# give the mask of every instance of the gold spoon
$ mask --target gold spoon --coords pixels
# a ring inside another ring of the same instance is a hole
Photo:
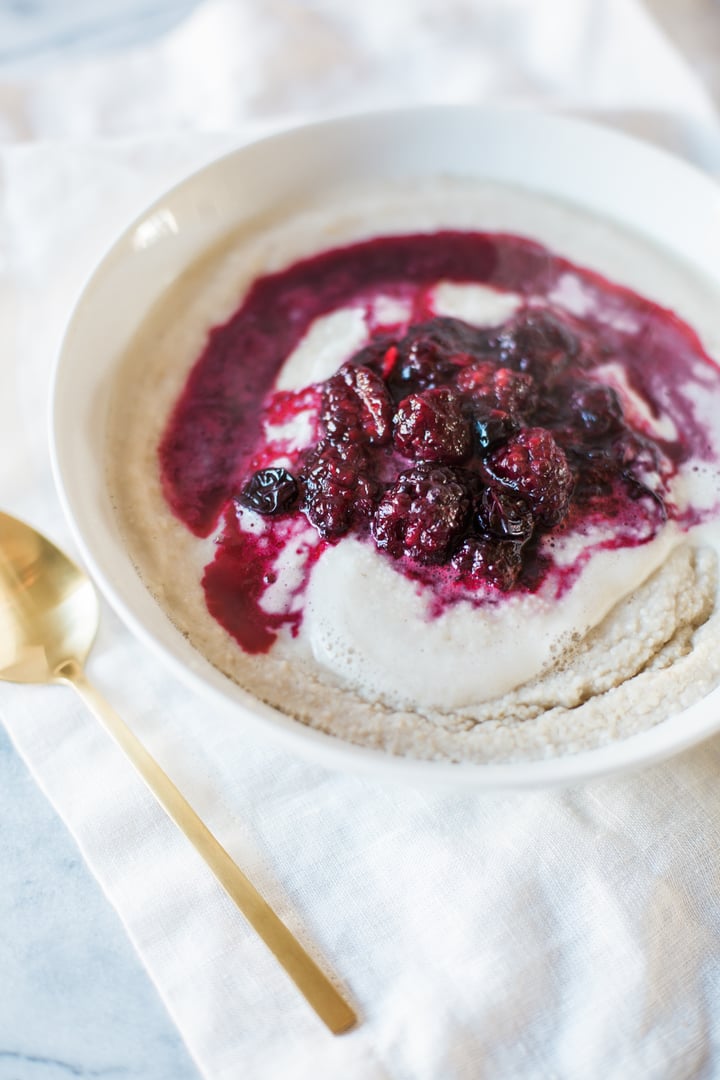
[[[313,1009],[334,1034],[340,1034],[356,1024],[355,1013],[227,853],[144,746],[84,676],[83,665],[97,632],[99,609],[95,590],[87,575],[35,529],[8,515],[0,512],[0,679],[18,683],[64,683],[72,686],[130,760],[154,796],[200,854],[236,905],[285,969]]]

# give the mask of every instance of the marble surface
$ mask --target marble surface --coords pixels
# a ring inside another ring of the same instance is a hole
[[[0,926],[0,1080],[64,1080],[68,1078],[131,1078],[135,1080],[197,1080],[198,1073],[110,905],[85,866],[70,835],[34,783],[0,727]]]
[[[112,909],[82,861],[73,842],[0,729],[0,1019],[0,1080],[53,1080],[70,1077],[130,1077],[137,1080],[192,1080],[199,1075]],[[123,48],[169,29],[194,6],[191,0],[135,0],[97,5],[93,0],[0,0],[0,69],[26,72],[58,53],[78,55],[94,50]],[[690,50],[719,100],[717,50],[720,46],[720,6],[716,0],[691,0],[692,20],[679,24],[676,6],[666,0],[648,0],[680,46]]]

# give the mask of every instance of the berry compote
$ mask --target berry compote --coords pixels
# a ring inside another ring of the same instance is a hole
[[[314,565],[326,548],[351,535],[370,545],[400,573],[435,591],[437,611],[462,599],[480,605],[502,603],[506,596],[536,591],[552,579],[556,596],[572,585],[594,550],[645,545],[670,521],[686,529],[708,514],[678,495],[676,480],[684,465],[711,460],[714,453],[686,387],[704,382],[718,392],[720,373],[692,330],[674,314],[522,237],[441,230],[431,234],[384,237],[329,251],[257,280],[230,322],[213,330],[168,423],[159,450],[164,493],[174,513],[199,537],[218,530],[216,555],[203,580],[209,610],[249,653],[267,651],[283,627],[295,635],[302,621],[302,598]],[[276,390],[277,374],[317,319],[348,307],[365,312],[366,342],[323,382],[293,390]],[[515,311],[501,325],[479,325],[438,312],[434,295],[439,281],[481,286],[516,297]],[[588,299],[580,316],[558,303],[558,286],[570,272]],[[288,551],[300,568],[281,601],[268,596]],[[377,319],[379,297],[396,302],[397,322]],[[576,557],[557,557],[563,540],[584,536]]]

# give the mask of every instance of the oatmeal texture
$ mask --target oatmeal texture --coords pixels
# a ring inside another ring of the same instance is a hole
[[[147,586],[181,632],[219,669],[260,699],[311,726],[353,742],[419,758],[477,762],[522,760],[578,752],[644,729],[702,698],[720,681],[717,598],[718,432],[700,392],[692,408],[707,437],[665,468],[666,525],[657,521],[657,502],[641,493],[643,512],[628,532],[628,551],[608,551],[608,532],[572,527],[556,539],[551,529],[568,510],[564,458],[550,455],[557,481],[553,503],[538,502],[539,533],[527,544],[530,527],[514,505],[508,511],[514,549],[526,555],[488,573],[486,550],[453,556],[455,574],[484,573],[492,604],[469,599],[429,609],[427,582],[407,580],[392,567],[409,549],[383,549],[381,526],[373,526],[378,552],[368,538],[336,540],[348,524],[344,518],[290,514],[299,496],[292,473],[318,434],[318,403],[312,388],[328,379],[368,341],[367,317],[382,331],[411,324],[407,295],[393,289],[374,297],[370,317],[347,303],[317,319],[299,343],[291,341],[274,389],[300,403],[289,426],[277,410],[264,424],[267,461],[258,450],[244,472],[272,467],[275,475],[258,474],[242,505],[233,509],[253,551],[278,559],[278,580],[262,586],[263,627],[244,649],[222,609],[225,577],[216,592],[221,608],[208,613],[208,574],[227,535],[228,509],[200,510],[191,529],[171,510],[157,455],[171,414],[211,330],[229,320],[255,280],[323,250],[380,236],[446,229],[489,229],[526,234],[663,305],[695,326],[711,356],[719,350],[707,328],[712,291],[642,241],[567,207],[524,193],[446,182],[416,193],[364,193],[323,208],[311,208],[274,228],[234,238],[183,276],[149,317],[125,358],[115,395],[108,442],[109,481],[128,548]],[[427,391],[420,384],[400,415],[402,429],[394,444],[401,454],[436,456],[436,468],[453,471],[470,454],[469,430],[450,392]],[[438,315],[482,327],[503,325],[527,300],[516,290],[500,291],[470,282],[438,280],[432,294]],[[608,378],[625,404],[666,447],[685,445],[667,417],[642,415],[642,400],[612,370]],[[571,318],[587,317],[587,299],[570,273],[553,287],[552,303]],[[365,379],[359,391],[370,405],[361,418],[371,445],[388,445],[388,422]],[[354,573],[370,614],[364,621],[339,595]],[[435,548],[411,548],[410,555],[433,565],[453,551],[443,538]],[[543,583],[537,574],[550,560],[554,567],[580,567],[566,588],[559,570]],[[339,382],[329,423],[343,423],[347,385]],[[446,434],[427,435],[426,409],[443,413]],[[239,550],[233,572],[246,590],[256,588]],[[508,484],[509,459],[493,451],[500,483]],[[515,438],[520,452],[543,441],[532,433]],[[458,523],[467,510],[460,502],[449,522]],[[474,640],[462,666],[462,641]],[[460,390],[466,394],[472,378],[464,374]],[[255,444],[263,424],[254,418]]]

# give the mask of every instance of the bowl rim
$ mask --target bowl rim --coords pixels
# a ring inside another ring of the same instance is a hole
[[[61,346],[54,359],[49,398],[49,440],[52,471],[61,506],[82,558],[104,597],[137,639],[162,661],[167,670],[201,697],[224,709],[240,710],[245,724],[243,730],[322,766],[386,781],[479,792],[532,790],[571,785],[652,765],[690,748],[720,730],[720,686],[691,707],[639,733],[588,750],[544,758],[506,762],[456,762],[399,756],[383,749],[354,744],[307,725],[263,702],[225,676],[220,677],[233,687],[233,698],[186,664],[154,636],[117,588],[79,518],[65,459],[64,429],[68,422],[59,405],[58,386],[68,359],[70,333],[83,317],[88,292],[141,223],[171,199],[204,180],[227,162],[260,146],[323,132],[331,136],[334,129],[377,122],[394,123],[431,114],[494,117],[501,123],[516,117],[528,117],[604,140],[617,148],[638,148],[661,167],[670,165],[707,185],[708,192],[720,197],[720,187],[710,175],[666,150],[597,121],[544,110],[499,106],[433,104],[359,112],[292,126],[240,145],[215,157],[160,193],[113,239],[85,279],[65,327]],[[707,706],[714,699],[718,706],[715,715]]]

